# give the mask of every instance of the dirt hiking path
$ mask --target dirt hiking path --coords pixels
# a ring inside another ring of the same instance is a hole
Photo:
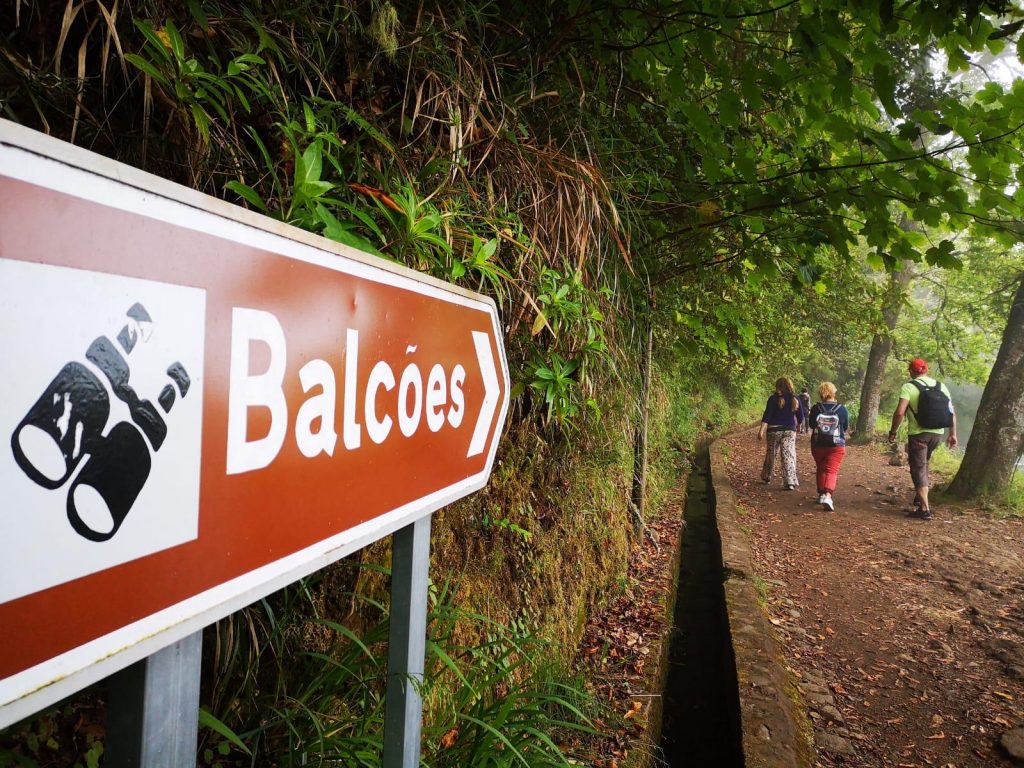
[[[836,513],[827,513],[817,502],[813,462],[805,436],[798,440],[799,489],[784,492],[778,475],[767,485],[759,480],[765,445],[750,430],[724,439],[730,481],[742,507],[741,521],[749,529],[768,610],[808,708],[817,748],[817,765],[910,768],[956,768],[1024,765],[1012,759],[1000,743],[1004,734],[1024,725],[1024,524],[1019,520],[996,521],[974,511],[955,512],[933,502],[934,520],[922,521],[903,516],[913,494],[907,467],[889,467],[887,456],[878,445],[848,447],[836,494]]]

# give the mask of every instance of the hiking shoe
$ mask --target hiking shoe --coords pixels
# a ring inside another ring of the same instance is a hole
[[[834,503],[832,498],[830,494],[827,493],[823,495],[821,502],[825,509],[830,512],[834,511]]]
[[[929,509],[924,509],[920,507],[915,507],[914,509],[907,513],[907,516],[915,519],[928,520],[933,519],[933,515]]]
[[[795,489],[795,486],[791,484],[784,484],[783,486],[783,490],[791,491]]]

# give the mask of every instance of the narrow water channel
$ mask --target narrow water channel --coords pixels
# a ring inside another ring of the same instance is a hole
[[[684,516],[686,524],[683,536],[673,633],[663,700],[662,747],[665,761],[670,768],[742,768],[744,764],[741,741],[738,689],[725,603],[721,549],[714,513],[713,489],[710,484],[708,452],[704,450],[698,456],[698,464],[689,478]]]

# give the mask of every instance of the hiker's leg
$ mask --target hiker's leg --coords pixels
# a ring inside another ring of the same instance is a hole
[[[779,456],[781,444],[780,440],[782,433],[777,431],[769,431],[766,435],[766,454],[762,477],[765,482],[769,482],[774,474],[775,468],[779,461]]]
[[[794,431],[787,430],[781,433],[781,444],[783,479],[784,485],[795,487],[799,484],[797,476],[796,465],[796,436]]]
[[[839,446],[825,449],[824,463],[824,469],[823,492],[833,494],[836,488],[839,469],[845,455],[845,447]]]
[[[908,466],[910,473],[913,487],[915,488],[914,504],[920,507],[923,503],[920,496],[919,487],[921,472],[922,456],[915,436],[909,436],[906,446],[906,453]]]
[[[827,478],[827,463],[826,456],[827,448],[819,446],[811,446],[812,456],[816,465],[816,480],[817,492],[820,496],[826,492],[825,486]]]
[[[777,446],[774,432],[767,432],[765,436],[766,448],[761,477],[764,482],[770,481],[774,468],[774,458]]]
[[[907,448],[908,463],[915,491],[915,500],[923,510],[928,510],[928,493],[929,479],[928,474],[929,444],[928,433],[911,435],[908,439]]]
[[[929,477],[929,463],[932,455],[942,441],[942,436],[935,433],[927,433],[919,436],[924,444],[925,448],[923,467],[923,471],[917,481],[914,482],[918,497],[922,500],[922,510],[930,510],[929,499],[930,478]]]
[[[921,503],[920,505],[922,510],[930,510],[928,496],[929,486],[927,485],[915,487],[916,494]]]

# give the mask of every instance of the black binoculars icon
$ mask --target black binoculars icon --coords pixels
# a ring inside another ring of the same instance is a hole
[[[146,309],[137,302],[126,312],[127,320],[117,337],[117,345],[104,335],[94,340],[84,355],[106,377],[106,384],[81,362],[67,362],[11,434],[11,444],[16,463],[32,481],[49,490],[60,489],[83,463],[68,491],[66,506],[68,520],[75,531],[87,539],[101,543],[116,535],[149,477],[151,466],[150,446],[158,452],[168,434],[163,414],[169,413],[179,395],[185,398],[191,381],[181,362],[174,362],[165,370],[169,380],[157,398],[159,409],[149,400],[141,399],[129,384],[130,370],[126,359],[139,343],[144,343],[152,332],[152,321]],[[104,435],[111,409],[111,395],[126,404],[132,421],[119,421]]]

